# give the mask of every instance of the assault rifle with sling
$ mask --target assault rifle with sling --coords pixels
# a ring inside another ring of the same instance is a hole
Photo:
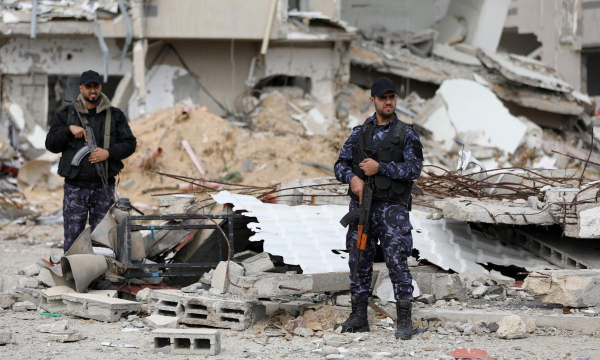
[[[85,132],[87,140],[87,144],[76,153],[70,165],[79,166],[80,162],[87,154],[91,154],[98,147],[97,144],[92,127],[86,122],[84,122],[78,110],[74,106],[74,110]],[[112,201],[108,193],[107,189],[109,185],[107,175],[107,165],[100,163],[95,163],[95,168],[98,175],[101,179],[103,186],[104,191],[106,196],[109,201]],[[110,109],[107,109],[107,112],[110,112]]]
[[[362,258],[363,253],[366,249],[366,246],[370,229],[370,214],[374,191],[374,187],[372,179],[369,175],[365,182],[362,195],[362,201],[359,207],[347,213],[340,221],[340,222],[343,227],[347,227],[352,222],[358,218],[358,232],[356,242],[357,258],[352,276],[352,280],[354,283],[357,279],[357,272],[359,264]],[[367,156],[367,158],[371,157],[372,156]]]

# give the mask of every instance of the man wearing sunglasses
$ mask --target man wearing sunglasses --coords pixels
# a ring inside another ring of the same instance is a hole
[[[373,266],[377,242],[380,244],[393,286],[397,310],[397,329],[395,335],[397,339],[411,339],[413,332],[411,316],[413,286],[407,260],[412,252],[412,227],[409,220],[412,183],[420,176],[423,160],[423,148],[419,136],[411,126],[400,121],[395,114],[397,99],[396,87],[392,80],[383,77],[376,80],[372,85],[370,101],[375,108],[375,113],[361,126],[356,126],[343,146],[334,168],[337,180],[350,185],[348,194],[351,198],[350,211],[359,207],[362,202],[364,186],[369,186],[373,192],[366,246],[359,261],[357,246],[358,220],[351,223],[347,235],[347,249],[349,253],[349,265],[351,274],[352,312],[349,318],[343,323],[336,326],[341,328],[343,332],[360,332],[369,331],[367,315]]]

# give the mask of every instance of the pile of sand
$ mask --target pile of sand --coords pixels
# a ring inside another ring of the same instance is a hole
[[[129,158],[125,160],[125,168],[121,174],[119,194],[128,197],[135,202],[142,202],[150,205],[157,203],[151,194],[141,194],[144,190],[157,187],[176,186],[179,181],[155,174],[149,170],[198,178],[202,177],[213,180],[222,180],[231,178],[242,183],[252,185],[271,185],[296,179],[332,176],[331,172],[310,166],[300,164],[301,161],[309,161],[333,167],[339,152],[339,146],[327,139],[293,134],[298,129],[290,128],[286,134],[252,131],[230,124],[227,120],[211,114],[200,108],[192,108],[187,115],[182,114],[184,107],[179,105],[172,109],[161,110],[130,123],[131,128],[138,141],[136,152]],[[207,175],[201,176],[190,160],[181,144],[182,140],[188,140]],[[163,148],[162,154],[146,167],[137,166],[159,147]],[[289,118],[281,124],[276,126],[277,130],[286,131],[284,124],[289,124]],[[269,117],[272,123],[276,118],[276,113],[272,112]]]

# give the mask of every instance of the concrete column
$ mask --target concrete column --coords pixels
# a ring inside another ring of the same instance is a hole
[[[146,57],[148,45],[147,39],[144,38],[144,20],[143,15],[144,13],[143,0],[134,0],[132,3],[131,14],[132,20],[133,36],[135,40],[133,50],[133,76],[135,89],[137,92],[137,116],[142,116],[146,114],[146,97],[147,93],[146,86],[146,70],[145,66],[146,62]]]
[[[138,99],[137,100],[138,116],[143,116],[146,112],[146,96],[147,92],[146,87],[146,81],[145,77],[146,71],[145,67],[147,48],[147,40],[145,39],[135,40],[133,51],[133,73],[135,89],[137,92]]]

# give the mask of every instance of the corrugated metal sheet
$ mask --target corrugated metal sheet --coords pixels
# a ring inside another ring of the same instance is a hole
[[[251,223],[247,226],[257,234],[249,239],[255,241],[264,240],[264,251],[276,255],[283,256],[285,263],[300,265],[305,273],[315,273],[339,271],[348,271],[347,254],[339,255],[333,253],[332,249],[346,250],[345,239],[346,229],[339,224],[339,220],[347,211],[347,207],[339,205],[315,206],[302,205],[296,206],[273,204],[265,204],[252,196],[233,194],[223,191],[213,197],[219,204],[230,203],[234,205],[234,210],[246,210],[245,215],[258,218],[259,223]]]
[[[411,222],[413,226],[413,247],[419,250],[421,257],[446,270],[450,269],[459,273],[470,270],[478,274],[488,274],[487,270],[480,265],[489,263],[506,266],[513,265],[530,270],[556,268],[557,267],[528,251],[516,246],[503,244],[500,240],[488,238],[473,231],[467,223],[455,221],[437,220],[427,220],[425,212],[411,211]]]
[[[312,206],[306,205],[292,206],[276,204],[266,204],[251,196],[235,194],[224,191],[212,196],[219,204],[232,203],[235,211],[246,210],[245,215],[258,218],[258,223],[252,223],[247,226],[256,233],[250,240],[255,241],[264,240],[264,251],[283,257],[286,263],[300,265],[305,273],[348,271],[347,257],[345,253],[338,255],[331,250],[345,250],[345,241],[346,229],[339,224],[339,220],[347,213],[348,207],[340,205]],[[472,231],[468,224],[460,222],[448,222],[444,220],[428,220],[425,213],[413,210],[411,216],[413,231],[414,247],[419,250],[421,257],[446,270],[450,269],[460,273],[469,270],[483,275],[489,272],[479,264],[516,265],[530,270],[556,267],[548,262],[519,247],[506,246],[496,239],[489,239]]]

